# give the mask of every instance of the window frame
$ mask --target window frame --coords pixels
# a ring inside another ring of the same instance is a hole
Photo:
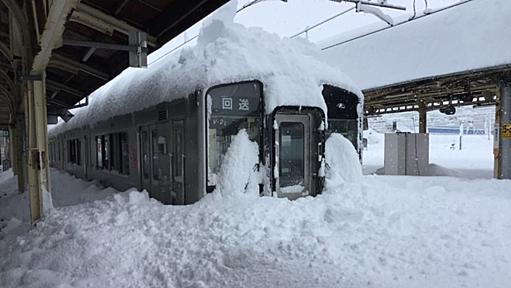
[[[257,84],[259,88],[259,105],[258,110],[261,124],[259,128],[259,137],[258,141],[259,151],[259,163],[262,163],[264,165],[265,160],[264,153],[264,141],[266,116],[265,109],[264,85],[262,81],[256,79],[248,80],[229,83],[225,83],[209,87],[206,91],[202,96],[204,100],[205,105],[204,106],[204,121],[205,153],[204,161],[205,167],[205,173],[204,182],[205,180],[206,193],[212,193],[216,186],[212,186],[208,185],[209,181],[209,167],[208,163],[209,159],[209,117],[209,105],[208,96],[211,90],[223,87],[250,83]]]

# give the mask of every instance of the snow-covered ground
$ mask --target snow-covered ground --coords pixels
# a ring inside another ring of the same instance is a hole
[[[430,134],[429,139],[429,151],[430,163],[433,169],[431,175],[440,176],[453,176],[465,178],[492,178],[494,161],[493,150],[493,137],[485,135],[462,135],[461,151],[459,148],[459,142],[460,140],[458,135],[442,135]],[[371,135],[365,134],[368,139],[368,149],[363,151],[363,168],[364,174],[369,174],[373,173],[384,165],[384,135],[371,130]]]
[[[31,231],[11,230],[20,223],[12,223],[0,233],[0,287],[508,287],[511,280],[511,181],[476,180],[448,177],[363,176],[362,181],[355,182],[343,181],[357,178],[353,168],[349,172],[327,170],[327,188],[322,195],[290,201],[268,197],[259,197],[247,192],[210,194],[192,206],[166,206],[148,197],[145,192],[131,191],[119,193],[53,170],[52,180],[56,189],[52,197],[56,208]],[[0,199],[0,212],[8,205],[18,207],[22,201],[8,202],[13,197],[23,200],[14,190],[16,185],[11,173],[0,173],[0,191],[8,195]],[[327,160],[334,166],[334,159],[357,162],[356,155],[333,155],[330,151]],[[327,145],[352,145],[346,141],[328,141]]]

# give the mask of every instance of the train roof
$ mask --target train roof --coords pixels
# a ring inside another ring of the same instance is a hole
[[[251,80],[260,80],[264,85],[266,113],[271,113],[277,106],[296,105],[322,108],[326,112],[326,106],[321,93],[323,84],[329,84],[342,88],[359,96],[361,106],[363,102],[362,92],[352,81],[337,68],[332,66],[321,59],[320,50],[314,44],[302,39],[281,38],[275,34],[268,33],[259,28],[248,28],[232,22],[232,18],[227,20],[214,16],[202,28],[196,45],[164,58],[145,69],[129,68],[90,95],[89,105],[72,111],[76,115],[67,123],[61,122],[50,129],[50,136],[64,131],[96,124],[115,116],[136,112],[163,102],[167,102],[184,97],[198,88],[206,89],[216,85]]]

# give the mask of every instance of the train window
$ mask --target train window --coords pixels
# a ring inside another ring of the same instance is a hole
[[[147,131],[142,131],[141,133],[142,147],[143,177],[146,179],[150,178],[149,177],[150,169],[149,148],[150,148],[149,144],[149,140]]]
[[[216,185],[217,174],[219,171],[223,157],[231,142],[231,138],[237,134],[242,129],[246,129],[251,140],[256,141],[260,144],[261,128],[261,84],[258,82],[247,82],[220,86],[210,89],[207,94],[208,120],[208,186],[212,186]]]
[[[102,152],[103,158],[103,169],[110,169],[109,165],[111,157],[110,150],[110,138],[108,135],[104,135],[100,137],[102,137],[103,145],[103,154]]]
[[[67,142],[68,162],[74,164],[81,165],[81,145],[80,140],[77,139],[67,140]]]
[[[324,85],[322,93],[326,103],[328,111],[328,128],[326,132],[328,137],[331,133],[339,133],[351,141],[355,148],[357,149],[358,143],[358,114],[357,107],[359,103],[358,96],[346,90],[336,87],[328,85]]]
[[[75,162],[77,165],[81,165],[81,144],[80,140],[76,139],[75,140],[75,150],[76,148],[75,157]]]
[[[184,175],[182,175],[183,169],[182,170],[183,164],[183,159],[182,155],[184,150],[183,143],[183,139],[182,126],[181,129],[174,128],[175,142],[176,140],[175,146],[175,150],[174,150],[176,162],[174,173],[174,177],[180,177]]]
[[[159,141],[160,140],[158,136],[158,134],[156,130],[152,130],[151,132],[152,136],[152,142],[153,146],[152,149],[153,177],[154,180],[159,180],[160,178],[160,174],[159,163],[158,159],[160,158]],[[165,146],[166,144],[166,139],[165,141]],[[163,137],[163,138],[167,139],[164,137]]]
[[[279,170],[279,181],[280,189],[284,192],[287,190],[291,190],[295,191],[304,189],[304,171],[305,167],[304,150],[304,126],[302,123],[290,122],[281,122],[279,130],[279,146],[280,148],[279,153],[280,157]],[[301,185],[302,189],[295,189]]]
[[[66,162],[73,163],[74,161],[74,154],[75,150],[73,146],[73,144],[74,144],[72,140],[68,140],[67,143],[68,161]]]
[[[103,143],[102,136],[96,136],[96,165],[97,169],[102,169],[103,167]]]
[[[114,147],[115,139],[114,134],[110,134],[106,136],[108,139],[108,145],[106,145],[106,147],[108,150],[108,168],[109,170],[113,170],[115,167],[115,161],[116,155],[114,151]]]
[[[128,137],[127,133],[119,133],[119,158],[120,162],[119,173],[129,175],[130,171],[129,170],[129,146]]]

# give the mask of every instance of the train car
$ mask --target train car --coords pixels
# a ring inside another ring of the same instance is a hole
[[[251,140],[259,145],[259,163],[254,169],[261,171],[260,194],[291,199],[321,193],[323,181],[325,136],[332,132],[343,133],[360,152],[361,130],[362,93],[343,73],[322,61],[315,46],[302,40],[284,39],[255,28],[246,28],[236,24],[214,21],[203,28],[196,47],[183,49],[179,55],[166,57],[153,63],[146,69],[129,69],[90,95],[89,105],[72,112],[76,115],[67,123],[62,122],[49,130],[50,162],[53,167],[65,170],[79,177],[96,180],[120,190],[134,187],[147,190],[151,196],[166,204],[187,204],[195,202],[216,188],[223,157],[233,137],[242,129],[246,130]]]

